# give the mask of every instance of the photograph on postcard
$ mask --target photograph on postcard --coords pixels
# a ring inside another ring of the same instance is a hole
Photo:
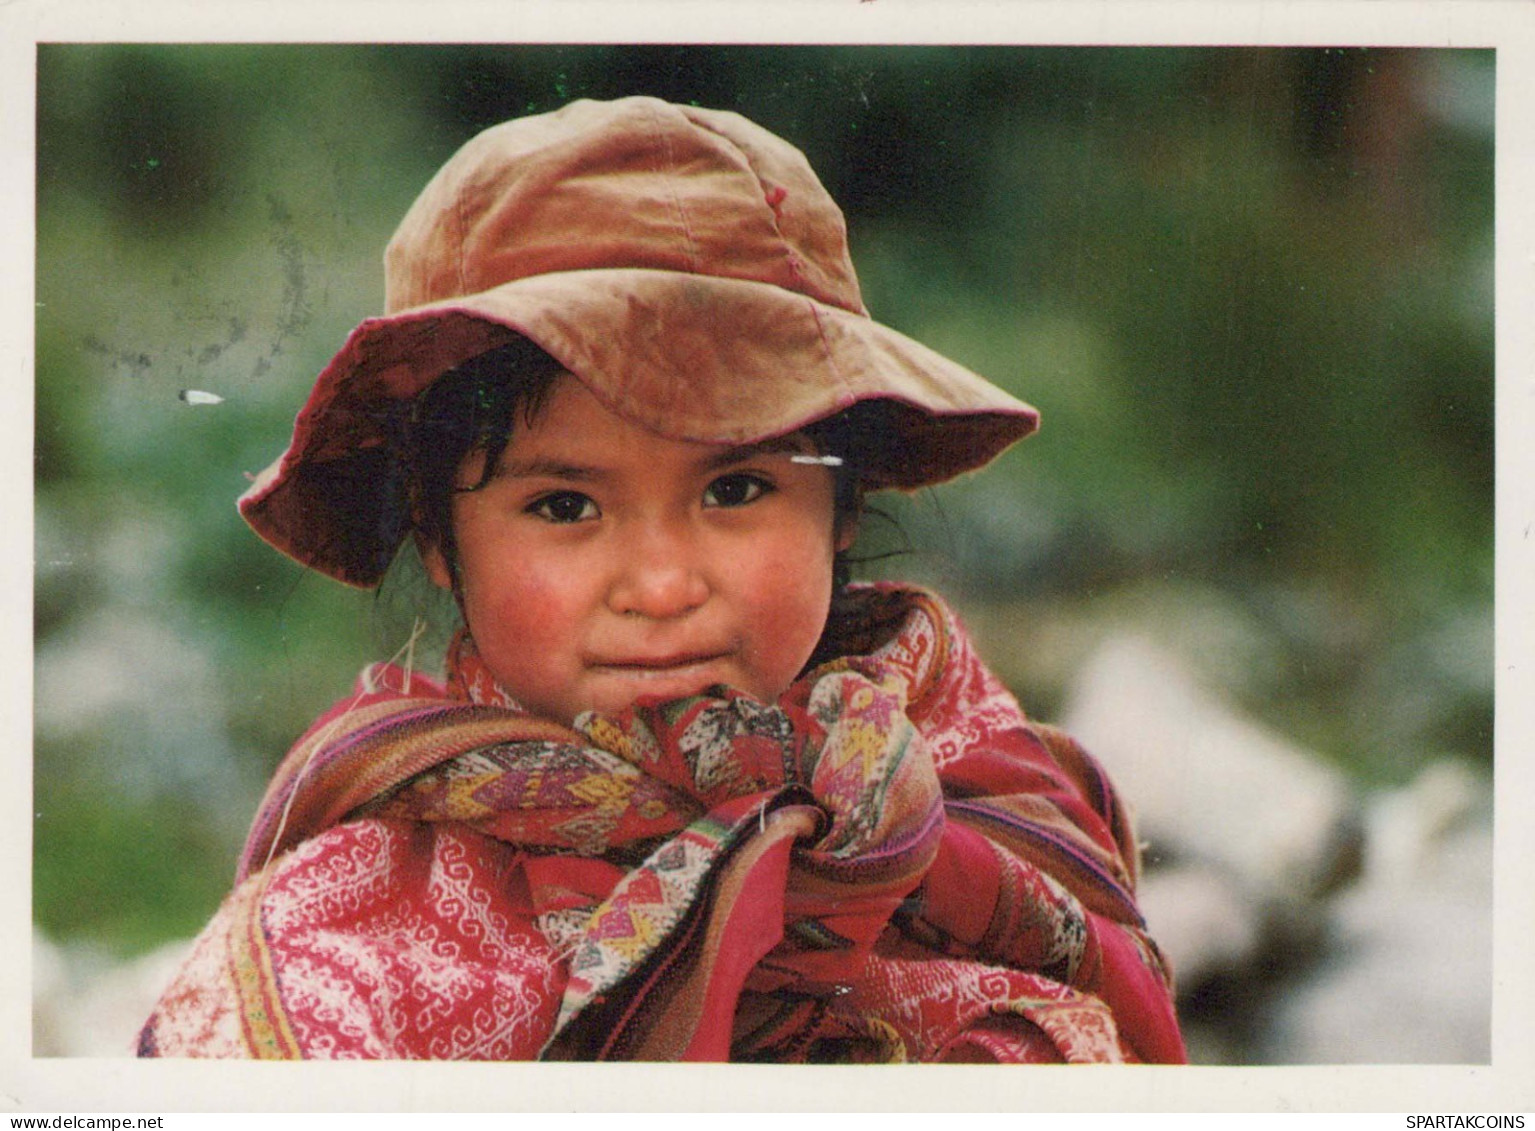
[[[841,1063],[1487,1064],[1491,1061],[1494,486],[1494,50],[1482,48],[51,43],[37,45],[33,1055]]]

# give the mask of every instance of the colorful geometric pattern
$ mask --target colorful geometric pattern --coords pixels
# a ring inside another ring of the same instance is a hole
[[[1136,847],[1126,814],[1099,768],[1070,738],[1027,721],[939,599],[921,590],[879,584],[858,589],[859,613],[840,625],[842,656],[810,672],[772,705],[730,692],[673,703],[641,703],[617,716],[583,715],[573,730],[526,716],[494,685],[466,639],[456,644],[447,688],[383,665],[365,672],[357,693],[316,723],[279,767],[242,858],[241,879],[143,1030],[144,1055],[527,1059],[1179,1061],[1183,1056],[1165,967],[1135,908]]]

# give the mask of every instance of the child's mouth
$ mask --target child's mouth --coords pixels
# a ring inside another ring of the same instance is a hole
[[[591,665],[591,670],[601,675],[627,683],[637,688],[632,694],[679,699],[695,695],[714,685],[728,682],[721,662],[727,657],[726,653],[689,653],[664,656],[607,660]]]
[[[684,674],[699,669],[724,658],[724,653],[690,653],[666,656],[604,660],[595,663],[591,666],[597,670],[640,678],[659,677]]]

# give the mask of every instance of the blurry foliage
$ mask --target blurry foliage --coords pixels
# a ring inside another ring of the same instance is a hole
[[[642,93],[738,110],[801,146],[846,212],[867,302],[877,317],[970,365],[1043,409],[1044,429],[985,474],[938,492],[888,503],[904,533],[870,522],[870,552],[908,540],[919,548],[891,572],[934,577],[977,610],[1006,601],[1047,641],[1159,604],[1227,611],[1249,641],[1224,683],[1249,707],[1369,782],[1399,781],[1432,756],[1491,760],[1493,511],[1492,56],[1491,51],[600,46],[183,46],[54,44],[38,56],[36,917],[45,928],[137,948],[196,929],[223,890],[262,783],[281,752],[363,663],[403,644],[423,581],[407,577],[376,599],[306,574],[250,536],[231,506],[251,474],[276,456],[311,380],[359,319],[380,309],[382,244],[436,166],[479,128],[578,98]],[[1049,710],[1067,675],[1068,648],[1053,663],[1036,656],[1025,704]],[[226,398],[211,408],[177,400],[189,386]]]

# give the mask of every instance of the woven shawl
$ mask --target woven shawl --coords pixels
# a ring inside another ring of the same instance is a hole
[[[616,716],[582,715],[573,729],[529,717],[504,698],[468,645],[455,649],[446,686],[383,664],[365,671],[355,694],[322,717],[280,764],[250,833],[237,883],[141,1032],[140,1055],[312,1058],[610,1059],[807,1062],[980,1061],[1183,1061],[1166,968],[1133,901],[1138,856],[1126,812],[1098,765],[1065,735],[1027,720],[937,596],[908,586],[858,586],[856,614],[842,619],[837,658],[813,668],[772,705],[720,688],[681,703],[641,703]]]

